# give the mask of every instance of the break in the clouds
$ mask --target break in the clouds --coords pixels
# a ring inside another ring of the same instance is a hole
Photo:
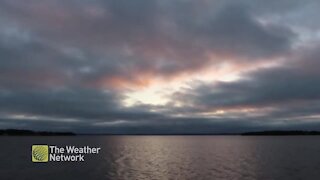
[[[320,24],[316,16],[320,8],[320,3],[314,0],[303,1],[287,0],[276,1],[244,0],[237,1],[225,0],[209,1],[173,0],[137,0],[133,1],[117,0],[73,0],[69,1],[55,0],[1,0],[0,5],[0,128],[12,128],[99,133],[216,133],[271,129],[320,129],[319,123],[320,113],[320,75],[319,71]]]

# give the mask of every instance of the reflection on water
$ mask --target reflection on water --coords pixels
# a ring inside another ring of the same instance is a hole
[[[109,174],[109,177],[113,177],[116,179],[148,179],[152,178],[159,179],[205,179],[216,178],[227,179],[233,177],[254,177],[246,170],[246,166],[253,163],[249,162],[254,158],[246,159],[240,159],[243,157],[249,157],[251,152],[250,141],[246,142],[238,142],[233,137],[232,141],[227,141],[222,137],[214,137],[214,143],[212,143],[213,138],[209,136],[195,137],[188,136],[182,137],[150,136],[148,137],[124,137],[124,139],[119,141],[119,147],[123,147],[123,150],[117,151],[119,153],[113,153],[115,161],[111,162],[115,169],[116,174]]]
[[[200,179],[290,179],[320,179],[320,150],[319,137],[252,137],[230,136],[88,136],[90,137],[81,136],[77,137],[0,137],[1,147],[0,179],[101,179],[130,180],[157,179],[161,180],[170,179],[189,180]],[[89,156],[84,163],[59,163],[55,162],[36,164],[31,162],[30,149],[32,144],[49,144],[61,146],[68,145],[82,146],[86,145],[102,147],[102,154]]]

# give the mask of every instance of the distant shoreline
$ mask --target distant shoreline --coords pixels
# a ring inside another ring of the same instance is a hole
[[[301,131],[297,130],[291,131],[280,131],[276,130],[278,131],[265,131],[249,132],[243,133],[240,135],[245,136],[299,136],[304,135],[302,136],[309,135],[320,135],[320,131]]]
[[[90,133],[82,133],[64,132],[42,131],[25,130],[17,129],[3,129],[5,130],[0,130],[0,136],[127,136],[181,136],[311,136],[320,135],[320,131],[303,131],[295,130],[291,131],[281,130],[261,131],[257,131],[240,133],[219,133],[221,134],[215,133],[197,133],[173,134],[157,133],[153,134],[143,133],[113,134],[109,133],[102,133],[98,134]]]
[[[0,130],[0,136],[73,136],[77,134],[70,132],[58,132],[40,131],[25,130],[13,129],[6,129],[4,130]]]

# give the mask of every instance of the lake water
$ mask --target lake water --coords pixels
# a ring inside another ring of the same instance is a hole
[[[0,137],[0,180],[24,180],[49,179],[60,180],[87,179],[97,180],[101,179],[122,180],[165,180],[169,179],[186,180],[217,180],[221,179],[234,180],[248,180],[253,179],[264,180],[307,180],[320,179],[320,136],[247,137],[239,136],[73,136],[68,137]],[[87,155],[85,162],[63,162],[31,163],[31,144],[45,144],[61,146],[69,145],[80,146],[94,146],[103,148],[98,155]]]

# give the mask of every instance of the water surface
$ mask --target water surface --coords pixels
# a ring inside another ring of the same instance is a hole
[[[279,180],[288,179],[292,180],[299,179],[320,179],[320,136],[251,137],[237,136],[73,136],[68,137],[0,137],[1,150],[0,157],[0,179],[11,180],[57,179],[62,180],[82,179],[131,180],[163,180],[170,179],[185,180],[240,179]],[[45,144],[61,146],[69,145],[82,146],[96,146],[102,148],[100,155],[86,155],[86,161],[77,163],[65,162],[31,163],[31,144]]]

